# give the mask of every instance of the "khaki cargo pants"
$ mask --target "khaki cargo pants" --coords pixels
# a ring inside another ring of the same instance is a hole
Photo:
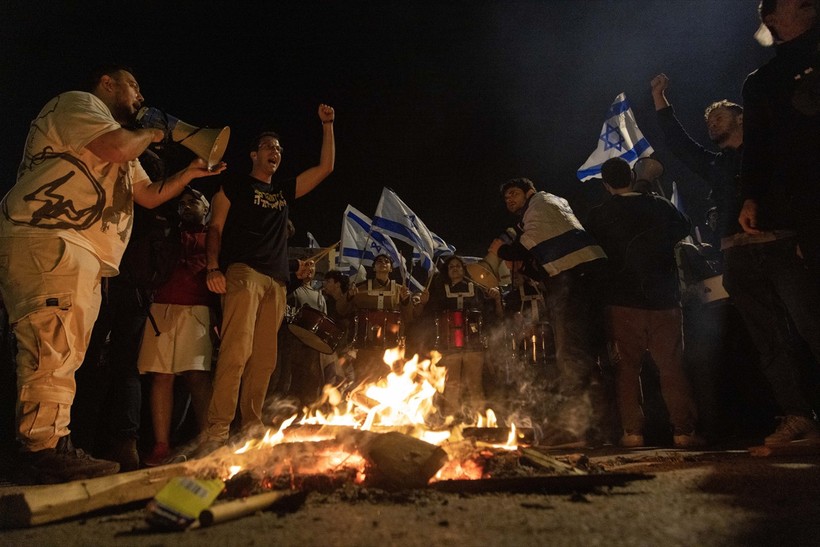
[[[17,341],[17,436],[28,451],[36,451],[54,447],[60,438],[69,434],[70,411],[76,390],[75,373],[83,361],[100,305],[100,263],[96,256],[88,250],[55,236],[44,238],[2,237],[0,241],[0,288]]]

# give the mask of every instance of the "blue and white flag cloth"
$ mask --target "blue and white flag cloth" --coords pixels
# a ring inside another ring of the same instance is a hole
[[[404,264],[395,244],[389,236],[373,230],[371,219],[352,206],[348,204],[343,217],[342,228],[340,241],[339,264],[340,269],[347,269],[352,276],[359,272],[359,266],[372,266],[374,258],[379,255],[386,254],[391,257],[394,265],[403,268]]]
[[[636,122],[629,102],[624,93],[620,93],[616,98],[605,115],[605,121],[599,138],[597,147],[577,172],[578,180],[585,181],[591,178],[600,177],[601,165],[607,160],[614,157],[621,157],[632,166],[638,158],[653,154],[653,149],[639,129]]]
[[[434,261],[438,261],[439,259],[451,256],[455,254],[456,249],[453,245],[447,244],[444,240],[434,233],[430,232],[434,241],[433,257]],[[413,254],[413,261],[420,262],[422,255],[418,250],[414,249]]]
[[[312,233],[308,231],[307,234],[308,243],[308,247],[306,248],[313,249],[317,249],[321,248],[321,247],[318,242],[312,234]]]
[[[451,256],[455,254],[456,248],[452,245],[448,244],[440,237],[434,233],[430,231],[433,241],[434,245],[433,252],[433,258],[437,260],[438,259],[444,257]]]
[[[419,253],[419,263],[431,276],[434,265],[433,261],[435,245],[432,234],[420,218],[399,198],[395,192],[388,188],[383,188],[382,193],[373,220],[374,229],[411,245]]]

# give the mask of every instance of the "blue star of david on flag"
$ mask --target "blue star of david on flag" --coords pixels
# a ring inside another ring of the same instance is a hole
[[[338,261],[338,267],[344,271],[345,267],[351,276],[356,276],[361,266],[372,266],[374,257],[385,253],[390,256],[394,265],[404,270],[405,268],[404,262],[395,244],[390,237],[385,234],[373,230],[371,219],[352,206],[348,205],[343,216],[342,229],[340,243],[340,255]]]
[[[608,123],[604,123],[604,131],[600,138],[604,143],[604,150],[608,150],[615,147],[619,152],[624,148],[622,146],[625,141],[618,128]]]
[[[631,166],[641,157],[652,155],[654,151],[638,127],[629,102],[624,93],[620,93],[605,114],[605,120],[598,138],[597,147],[577,172],[577,177],[583,181],[600,176],[601,165],[607,160],[613,157],[620,157],[627,161]]]

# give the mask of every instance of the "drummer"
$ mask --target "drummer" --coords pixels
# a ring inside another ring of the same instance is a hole
[[[290,339],[288,344],[289,352],[288,359],[291,365],[291,380],[289,395],[297,398],[302,406],[308,406],[319,400],[325,383],[324,370],[333,366],[335,362],[335,354],[324,354],[297,340]],[[303,306],[307,306],[326,315],[328,310],[325,298],[321,290],[314,287],[314,281],[316,270],[315,261],[307,260],[297,274],[297,278],[301,279],[301,285],[288,295],[288,306],[295,316]]]
[[[513,333],[518,346],[516,352],[530,364],[545,364],[549,361],[554,359],[554,347],[551,328],[547,320],[548,315],[545,305],[545,299],[542,285],[524,273],[525,269],[521,261],[511,261],[512,282],[508,290],[502,296],[507,323],[508,332]],[[530,345],[534,343],[550,350],[549,354],[534,352]],[[534,335],[538,341],[530,341]]]
[[[482,413],[485,399],[483,384],[483,372],[485,357],[484,321],[491,319],[490,313],[499,318],[504,317],[501,297],[498,287],[485,288],[466,278],[465,263],[460,257],[453,255],[445,259],[441,266],[442,283],[433,286],[431,292],[424,291],[421,295],[419,306],[430,306],[437,321],[438,351],[443,354],[438,364],[447,368],[443,398],[444,402],[442,410],[446,415],[459,415],[464,409],[467,416],[470,411]]]
[[[357,355],[354,364],[355,381],[359,384],[386,376],[390,370],[384,359],[385,350],[403,344],[402,322],[411,318],[413,305],[409,289],[392,279],[393,261],[388,254],[380,254],[373,259],[372,277],[357,285],[351,284],[345,296],[336,300],[336,311],[342,316],[354,318],[355,340]],[[375,325],[378,324],[385,327],[364,332],[364,324]]]
[[[338,385],[352,378],[353,372],[351,363],[355,354],[351,355],[352,348],[350,342],[351,336],[349,319],[339,313],[337,306],[338,301],[345,299],[350,286],[350,280],[348,275],[338,270],[330,270],[325,273],[323,280],[322,292],[327,304],[327,314],[330,318],[342,332],[342,336],[335,353],[336,357],[332,366],[326,367],[324,371],[325,383]]]

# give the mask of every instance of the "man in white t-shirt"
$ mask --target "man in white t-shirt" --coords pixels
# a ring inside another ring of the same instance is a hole
[[[178,195],[192,179],[224,171],[224,163],[209,171],[204,161],[198,159],[162,183],[152,183],[137,158],[151,143],[163,141],[164,131],[157,129],[131,129],[144,99],[135,78],[129,68],[111,65],[94,71],[90,92],[70,91],[51,99],[32,122],[16,183],[0,203],[0,288],[17,340],[17,436],[22,445],[20,466],[22,479],[32,482],[61,482],[118,472],[118,463],[94,459],[72,446],[69,435],[70,410],[75,393],[75,372],[82,362],[99,308],[101,276],[117,276],[119,263],[131,233],[133,202],[150,209]]]

